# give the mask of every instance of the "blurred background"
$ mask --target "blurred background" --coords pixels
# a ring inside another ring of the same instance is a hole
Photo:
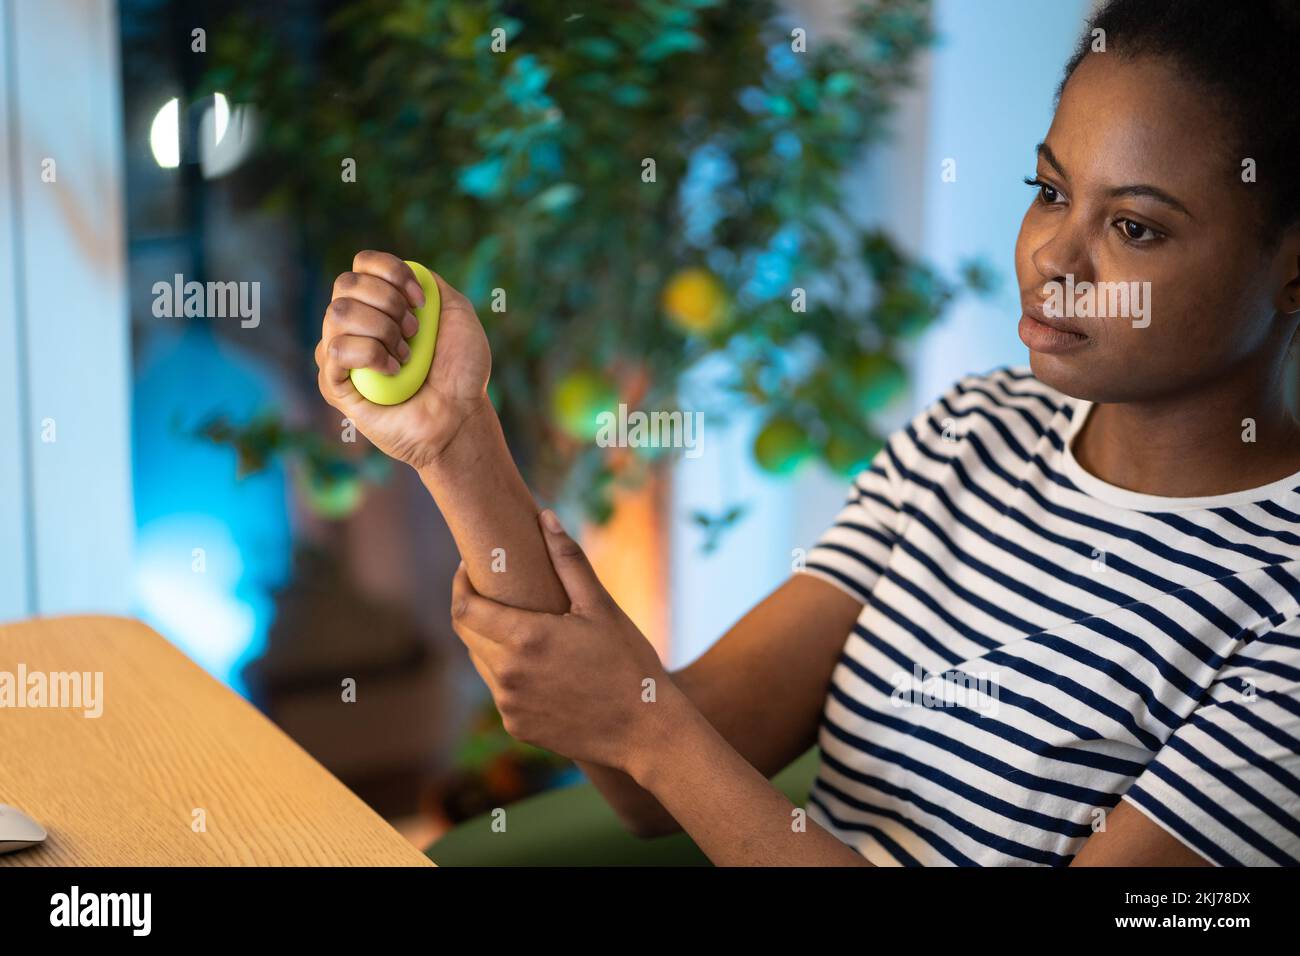
[[[0,620],[82,611],[142,618],[267,715],[417,844],[467,816],[577,777],[567,762],[510,742],[448,622],[449,584],[458,558],[441,517],[412,471],[376,456],[317,395],[312,354],[333,280],[360,248],[380,248],[427,263],[473,299],[494,346],[492,397],[529,484],[581,534],[604,582],[672,667],[686,665],[783,578],[838,511],[851,477],[890,431],[962,374],[1025,361],[1011,250],[1030,192],[1019,184],[1050,121],[1053,90],[1090,6],[1086,0],[736,0],[652,0],[590,4],[493,0],[283,0],[275,4],[189,0],[0,0],[0,449]],[[596,416],[618,407],[703,414],[700,449],[607,448],[594,441]],[[206,296],[210,283],[233,283],[229,300]],[[356,680],[356,703],[339,701],[344,679]]]

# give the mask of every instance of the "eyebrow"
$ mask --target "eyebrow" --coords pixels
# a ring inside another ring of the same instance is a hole
[[[1136,196],[1150,198],[1166,205],[1195,220],[1195,218],[1185,205],[1167,192],[1153,185],[1147,184],[1133,184],[1110,188],[1106,193],[1112,197],[1129,196]],[[1057,171],[1064,178],[1068,180],[1068,175],[1049,147],[1044,143],[1039,143],[1036,148],[1036,153]]]

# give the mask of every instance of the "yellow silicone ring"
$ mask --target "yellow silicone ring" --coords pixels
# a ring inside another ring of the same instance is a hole
[[[424,293],[425,304],[414,311],[420,325],[415,334],[407,340],[412,353],[397,373],[389,374],[366,368],[350,370],[351,380],[359,393],[370,402],[382,405],[395,405],[406,401],[418,391],[426,379],[433,360],[440,315],[440,296],[437,285],[431,273],[419,263],[407,259],[406,264],[412,269]]]

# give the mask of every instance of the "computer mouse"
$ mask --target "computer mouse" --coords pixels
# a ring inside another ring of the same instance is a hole
[[[428,270],[418,262],[406,260],[406,264],[411,268],[425,295],[425,305],[414,311],[420,324],[414,336],[407,340],[411,350],[409,357],[397,372],[391,375],[368,368],[353,369],[350,373],[351,380],[359,393],[373,404],[394,405],[402,403],[414,395],[425,382],[433,360],[440,316],[440,295],[436,281]]]
[[[47,834],[43,827],[21,811],[9,805],[0,804],[0,854],[19,850],[45,842]]]

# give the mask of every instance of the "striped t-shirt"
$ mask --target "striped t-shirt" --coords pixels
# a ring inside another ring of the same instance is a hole
[[[1067,865],[1122,798],[1205,858],[1219,865],[1295,865],[1300,859],[1300,474],[1248,491],[1202,498],[1164,498],[1118,488],[1082,470],[1070,448],[1092,405],[1043,385],[1025,366],[966,377],[896,434],[857,480],[842,512],[807,558],[806,570],[865,602],[832,676],[820,730],[821,767],[810,797],[809,815],[877,865]]]

